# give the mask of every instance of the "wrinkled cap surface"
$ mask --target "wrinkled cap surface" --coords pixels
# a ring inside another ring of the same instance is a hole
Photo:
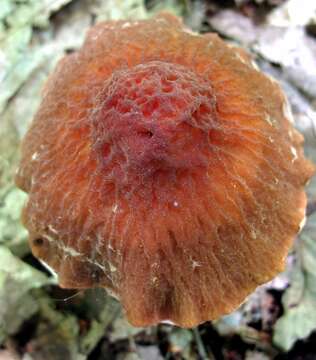
[[[22,157],[16,180],[18,186],[30,195],[23,213],[23,221],[29,232],[32,252],[58,272],[60,285],[67,288],[106,287],[120,299],[130,322],[137,326],[147,326],[167,319],[180,326],[189,327],[216,318],[233,310],[259,285],[269,280],[283,269],[287,253],[304,217],[306,201],[304,186],[314,169],[303,156],[302,137],[292,126],[286,100],[277,83],[256,69],[247,55],[240,49],[228,46],[215,34],[197,35],[184,28],[178,19],[169,15],[160,15],[153,19],[135,22],[118,21],[101,23],[90,30],[83,46],[79,51],[63,58],[46,84],[41,105],[22,145]]]

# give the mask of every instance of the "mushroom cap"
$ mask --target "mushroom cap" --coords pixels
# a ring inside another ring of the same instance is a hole
[[[34,255],[43,260],[58,273],[60,286],[67,288],[105,287],[121,300],[129,322],[136,326],[145,326],[168,320],[182,327],[191,327],[233,311],[259,285],[269,280],[283,270],[287,253],[304,217],[306,202],[304,186],[313,173],[313,166],[304,158],[302,146],[303,138],[292,126],[286,98],[277,83],[256,69],[248,55],[241,49],[230,46],[214,34],[198,35],[185,28],[177,18],[166,13],[149,20],[131,22],[123,21],[103,22],[91,28],[81,49],[64,57],[46,83],[41,104],[33,122],[22,143],[22,157],[16,178],[16,184],[30,195],[23,212],[23,221],[30,234],[30,244]]]

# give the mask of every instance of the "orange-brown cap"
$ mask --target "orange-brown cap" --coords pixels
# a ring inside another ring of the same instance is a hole
[[[30,242],[34,255],[48,263],[59,275],[60,286],[68,288],[106,287],[120,299],[130,322],[137,326],[147,326],[167,319],[180,326],[190,327],[232,311],[259,285],[269,280],[284,268],[284,260],[304,217],[306,202],[304,186],[313,173],[313,166],[304,158],[302,146],[303,139],[290,122],[287,102],[277,83],[256,69],[247,54],[240,49],[229,46],[215,34],[197,35],[185,28],[177,18],[164,14],[150,20],[131,22],[122,21],[101,23],[90,30],[83,46],[79,51],[63,58],[46,84],[39,110],[22,144],[22,158],[16,179],[16,184],[30,195],[23,213],[23,221],[30,234]]]

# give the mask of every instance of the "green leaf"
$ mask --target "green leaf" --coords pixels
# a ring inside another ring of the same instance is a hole
[[[39,318],[36,324],[36,330],[27,346],[29,348],[27,354],[29,359],[37,359],[56,360],[56,359],[83,360],[87,357],[79,353],[78,340],[80,329],[79,320],[74,314],[66,313],[56,310],[56,303],[54,299],[48,297],[44,292],[39,289],[36,293],[36,297],[39,310]]]
[[[177,16],[184,16],[184,14],[188,11],[188,7],[189,3],[187,1],[183,0],[179,1],[180,0],[163,0],[161,1],[153,1],[152,0],[151,5],[149,10],[150,14],[155,14],[160,12],[161,11],[167,11]]]
[[[113,321],[111,334],[110,335],[110,340],[113,342],[129,338],[138,334],[144,330],[144,328],[134,327],[128,323],[125,317],[123,316],[119,316],[121,317],[118,317]]]
[[[41,27],[47,26],[50,14],[71,1],[71,0],[44,1],[40,0],[28,0],[21,2],[5,0],[3,5],[1,2],[0,19],[0,108],[0,113],[4,110],[8,101],[18,90],[40,63],[43,56],[42,52],[32,50],[31,43],[32,35],[34,26]]]
[[[27,243],[26,245],[27,232],[20,223],[20,219],[21,209],[25,201],[26,195],[21,191],[12,187],[8,189],[7,194],[0,195],[0,199],[2,198],[2,201],[0,203],[0,244],[7,244],[12,251],[17,255],[23,256],[27,251]],[[3,192],[0,189],[0,194]]]
[[[193,335],[191,331],[187,329],[183,329],[175,327],[172,330],[171,334],[169,336],[169,340],[171,344],[173,352],[177,352],[182,353],[186,351],[190,350],[190,346],[193,340]]]
[[[0,20],[5,20],[8,27],[15,28],[26,26],[46,27],[48,23],[49,16],[53,13],[57,11],[65,5],[73,0],[25,0],[21,1],[11,0],[2,0],[1,5],[0,16]]]
[[[297,340],[306,338],[316,327],[316,260],[316,211],[309,218],[305,228],[299,237],[296,247],[296,262],[292,272],[291,285],[285,293],[282,299],[285,311],[283,316],[277,322],[275,326],[273,341],[277,346],[286,351],[290,349]]]
[[[39,319],[36,325],[36,330],[34,335],[31,340],[30,348],[34,348],[34,353],[30,352],[31,358],[82,360],[87,358],[87,356],[106,333],[107,328],[120,311],[120,307],[119,303],[105,293],[104,289],[92,289],[88,290],[84,293],[80,292],[74,295],[77,300],[69,303],[71,310],[70,312],[66,301],[62,304],[63,312],[56,308],[56,300],[48,297],[42,289],[36,290],[37,303],[39,307]]]
[[[38,309],[38,305],[36,301],[33,297],[30,292],[31,289],[42,287],[44,285],[51,284],[54,280],[49,278],[44,274],[32,267],[13,255],[8,249],[3,246],[0,246],[0,324],[0,344],[6,336],[15,333],[23,322],[35,313]]]
[[[80,353],[85,355],[89,354],[104,335],[107,327],[114,321],[113,325],[115,328],[116,318],[120,319],[119,315],[121,312],[121,306],[114,298],[108,295],[104,289],[91,289],[86,291],[81,312],[84,312],[87,318],[91,320],[91,323],[88,331],[80,336],[79,341],[79,345]]]
[[[146,11],[143,0],[106,0],[108,1],[97,0],[95,7],[95,13],[97,16],[97,21],[114,20],[127,19],[141,19],[146,17]]]

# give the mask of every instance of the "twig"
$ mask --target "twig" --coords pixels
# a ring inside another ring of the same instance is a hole
[[[215,358],[211,351],[208,355],[207,353],[202,340],[198,329],[194,327],[193,332],[195,339],[195,341],[197,345],[199,356],[200,356],[202,360],[215,360]]]

